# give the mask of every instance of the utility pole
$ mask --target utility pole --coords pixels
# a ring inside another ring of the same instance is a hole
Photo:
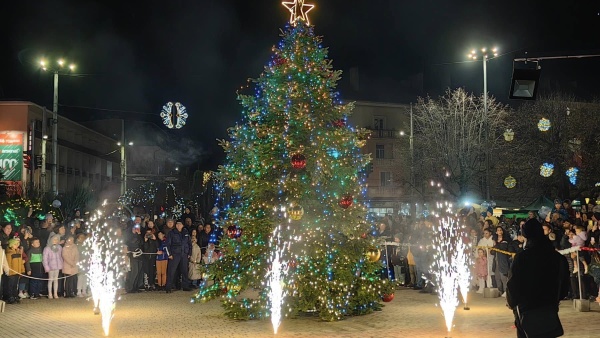
[[[58,138],[58,85],[59,74],[57,69],[54,73],[54,92],[53,103],[52,134],[52,160],[53,162],[51,168],[51,187],[52,195],[54,196],[58,195],[57,182],[58,151],[58,146],[57,142]]]
[[[121,158],[121,195],[125,194],[127,188],[126,181],[127,176],[126,173],[127,167],[126,169],[125,138],[125,123],[123,119],[122,122],[122,129],[120,146]]]
[[[41,152],[40,183],[40,187],[41,197],[44,197],[46,193],[46,163],[47,141],[48,138],[47,133],[47,110],[44,106],[43,110],[42,125],[42,133]]]
[[[416,215],[416,208],[414,205],[414,192],[415,188],[414,169],[414,149],[413,138],[414,134],[413,121],[413,107],[411,102],[410,107],[410,134],[409,139],[410,161],[410,170],[411,198],[411,202],[410,211],[412,215]],[[413,214],[413,206],[415,209]]]
[[[484,114],[486,130],[486,150],[485,155],[486,157],[485,162],[486,184],[486,200],[490,201],[490,139],[489,135],[490,127],[489,129],[488,110],[488,102],[487,79],[487,67],[488,57],[485,53],[483,57],[483,62],[484,94]]]

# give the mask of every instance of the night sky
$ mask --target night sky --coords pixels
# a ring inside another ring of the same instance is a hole
[[[189,109],[188,125],[175,133],[200,150],[203,156],[190,155],[190,162],[200,162],[201,168],[215,168],[223,158],[215,138],[226,138],[226,129],[240,119],[240,108],[236,100],[236,91],[249,78],[258,76],[269,59],[271,47],[279,41],[279,31],[289,18],[289,13],[277,0],[99,1],[67,0],[44,1],[22,0],[3,4],[0,23],[0,100],[28,100],[52,108],[52,75],[40,71],[37,63],[41,57],[62,57],[77,64],[76,76],[61,77],[59,112],[74,120],[113,118],[147,121],[161,125],[159,114],[163,103],[180,101]],[[340,84],[342,98],[405,103],[415,101],[417,96],[438,95],[448,86],[461,86],[478,93],[483,89],[481,63],[463,62],[471,49],[480,46],[498,46],[502,55],[488,64],[488,86],[490,93],[507,103],[513,57],[551,55],[600,54],[600,1],[415,1],[379,0],[372,1],[306,0],[317,5],[309,15],[318,35],[323,35],[335,68],[347,72]],[[547,89],[562,90],[586,99],[597,98],[599,92],[600,58],[595,59],[549,61],[542,63],[542,75]],[[359,87],[352,86],[347,75],[350,68],[358,69]]]

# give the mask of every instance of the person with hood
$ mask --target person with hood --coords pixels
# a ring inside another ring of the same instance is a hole
[[[68,236],[62,251],[63,265],[63,273],[65,277],[64,286],[65,294],[65,298],[71,298],[76,297],[77,291],[77,275],[79,271],[78,267],[79,257],[79,252],[74,240],[74,236]]]
[[[507,304],[513,310],[518,338],[545,337],[543,338],[563,336],[564,332],[558,316],[559,302],[568,295],[570,282],[569,275],[569,268],[566,258],[555,250],[543,230],[540,222],[535,219],[530,219],[523,226],[522,233],[525,238],[525,250],[515,255],[509,274],[507,285]]]
[[[7,261],[9,269],[8,274],[8,304],[20,303],[20,300],[18,296],[18,285],[20,274],[24,274],[25,269],[20,242],[19,237],[8,240],[8,245],[6,249],[5,254]]]
[[[43,251],[43,265],[45,270],[48,274],[48,299],[56,299],[59,297],[58,292],[58,287],[59,285],[58,280],[59,272],[63,269],[62,246],[59,244],[60,240],[60,235],[56,234],[51,234],[49,238],[48,244]]]

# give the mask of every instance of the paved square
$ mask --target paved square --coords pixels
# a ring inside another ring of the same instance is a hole
[[[193,292],[178,291],[171,294],[156,292],[124,295],[117,304],[115,317],[111,326],[110,337],[269,337],[273,336],[270,321],[236,321],[226,318],[218,301],[201,304],[191,304],[189,300]],[[369,315],[349,318],[339,322],[322,322],[314,318],[284,319],[277,337],[358,337],[362,338],[405,337],[445,337],[446,333],[440,308],[436,307],[437,297],[407,289],[397,291],[394,300],[386,305],[383,311]],[[91,302],[81,298],[51,300],[46,299],[24,300],[19,305],[7,305],[5,313],[0,313],[0,337],[103,337],[99,316],[93,315]],[[473,293],[469,312],[458,307],[451,338],[470,337],[484,338],[501,337],[517,337],[512,326],[512,312],[505,307],[505,298],[485,299],[480,295]],[[596,303],[591,304],[591,312],[585,313],[575,312],[570,301],[561,303],[560,316],[566,333],[564,337],[600,337],[600,306]]]

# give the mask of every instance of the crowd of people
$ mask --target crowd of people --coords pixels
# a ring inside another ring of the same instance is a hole
[[[0,233],[0,241],[2,248],[2,297],[8,304],[19,303],[21,299],[86,297],[89,291],[85,269],[87,258],[83,245],[89,237],[86,221],[78,209],[66,222],[57,222],[50,213],[41,220],[32,216],[32,210],[22,225],[4,224]],[[117,234],[122,237],[124,260],[127,272],[123,285],[125,293],[160,290],[169,293],[177,289],[188,291],[198,288],[203,278],[200,267],[214,262],[222,256],[217,247],[223,234],[214,224],[214,220],[206,221],[188,208],[179,219],[152,218],[140,215],[128,222],[121,222]],[[472,275],[472,289],[481,294],[484,288],[497,288],[502,296],[506,296],[508,276],[513,257],[524,249],[525,239],[521,229],[528,219],[537,219],[542,223],[545,235],[558,251],[577,246],[600,250],[600,206],[589,205],[579,211],[572,208],[569,202],[556,200],[554,208],[545,215],[530,211],[526,219],[496,217],[490,209],[479,215],[472,207],[465,207],[459,214],[465,227],[464,240],[469,243],[473,258]],[[386,243],[381,256],[385,266],[381,277],[395,280],[398,287],[409,287],[426,292],[435,292],[434,286],[429,283],[434,251],[432,244],[434,217],[415,218],[399,215],[393,217],[388,215],[379,220],[375,235]],[[595,251],[566,252],[571,276],[571,291],[568,297],[596,299],[600,282],[600,256]],[[579,276],[582,281],[580,291]]]
[[[85,273],[87,253],[83,245],[90,235],[85,218],[78,209],[64,222],[57,222],[51,213],[47,214],[41,220],[32,216],[34,210],[30,210],[27,218],[18,227],[10,223],[3,224],[0,233],[2,271],[2,299],[9,304],[20,303],[21,299],[29,298],[34,300],[44,296],[50,299],[84,297],[88,295],[88,279]],[[200,266],[213,263],[221,257],[217,249],[222,232],[214,226],[214,220],[205,221],[200,213],[193,213],[187,207],[179,219],[142,216],[137,216],[127,222],[121,222],[115,234],[121,237],[123,245],[123,263],[127,272],[123,282],[124,292],[131,293],[160,290],[170,293],[177,289],[188,291],[198,288],[202,277]]]
[[[472,254],[472,289],[481,294],[485,288],[497,288],[501,296],[506,297],[509,270],[515,255],[524,250],[526,240],[522,231],[523,225],[530,219],[537,219],[542,225],[544,232],[556,250],[560,251],[577,246],[591,249],[581,251],[564,253],[568,261],[571,279],[571,290],[567,298],[583,298],[593,300],[597,300],[600,281],[600,257],[593,249],[600,249],[600,205],[589,204],[578,210],[574,209],[568,200],[563,201],[556,199],[554,208],[545,213],[529,212],[527,218],[493,216],[493,210],[489,209],[480,214],[472,207],[467,207],[458,212],[464,226],[464,241],[469,243]],[[382,255],[384,262],[387,261],[387,272],[385,277],[395,280],[399,287],[409,287],[426,292],[435,292],[435,288],[427,282],[430,278],[429,272],[433,261],[434,249],[432,243],[434,216],[413,220],[406,217],[395,217],[385,216],[379,223],[377,234],[387,240],[388,245]],[[581,280],[581,295],[579,288],[579,276]],[[390,245],[393,238],[395,245]]]

